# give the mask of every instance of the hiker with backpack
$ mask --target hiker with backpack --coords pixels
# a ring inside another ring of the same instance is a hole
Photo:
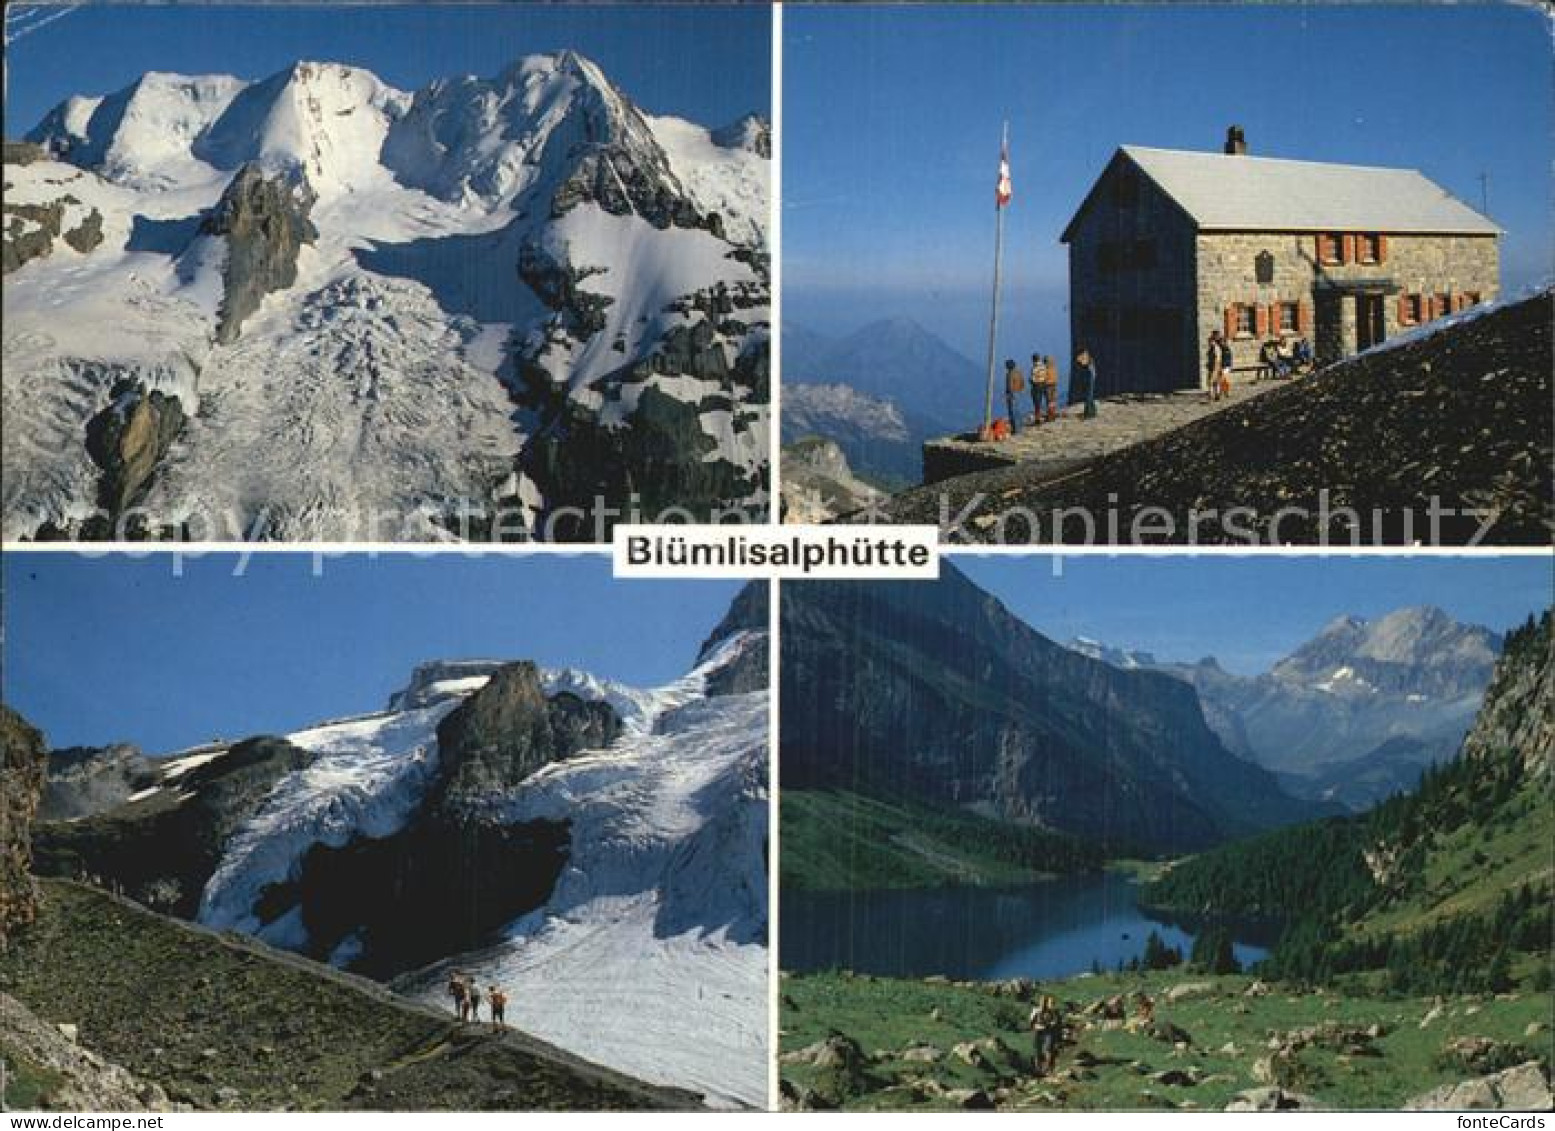
[[[1218,400],[1221,381],[1221,371],[1223,363],[1223,355],[1221,351],[1221,332],[1213,329],[1209,336],[1205,355],[1206,377],[1206,388],[1210,402]]]
[[[507,995],[497,986],[493,984],[488,989],[487,997],[489,1002],[493,1028],[497,1030],[506,1029],[505,1012],[507,1001]]]
[[[1017,408],[1018,395],[1026,390],[1026,380],[1013,359],[1006,359],[1005,364],[1005,397],[1011,434],[1018,435],[1021,430],[1021,417]]]
[[[462,1022],[467,1019],[468,1007],[468,992],[467,987],[461,976],[456,972],[450,975],[447,988],[449,995],[453,999],[454,1007],[458,1020]]]
[[[482,998],[481,990],[476,982],[472,979],[468,987],[468,997],[470,1008],[469,1020],[474,1023],[479,1023],[479,1014]]]
[[[1062,1015],[1052,995],[1043,995],[1028,1017],[1028,1025],[1033,1031],[1035,1048],[1034,1067],[1038,1075],[1048,1075],[1056,1068],[1063,1027]]]
[[[1058,408],[1058,393],[1059,379],[1058,368],[1054,358],[1050,355],[1044,358],[1043,376],[1044,380],[1044,392],[1046,403],[1046,420],[1050,422],[1057,418]]]
[[[1077,353],[1074,367],[1072,371],[1070,399],[1071,404],[1078,398],[1083,400],[1084,406],[1083,417],[1088,419],[1097,417],[1096,389],[1097,379],[1095,366],[1092,356],[1087,349],[1082,347]]]
[[[1043,422],[1045,410],[1044,405],[1047,395],[1047,375],[1044,361],[1041,355],[1034,353],[1031,357],[1030,394],[1033,407],[1033,426],[1039,425]]]

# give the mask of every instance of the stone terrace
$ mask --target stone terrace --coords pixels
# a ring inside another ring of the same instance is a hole
[[[1081,418],[1082,405],[1069,406],[1056,420],[1036,427],[1027,426],[1019,435],[997,443],[979,442],[973,433],[928,440],[923,447],[923,482],[928,485],[953,476],[1026,464],[1042,471],[1045,465],[1056,475],[1112,452],[1135,445],[1219,411],[1238,406],[1289,381],[1268,380],[1258,383],[1243,379],[1234,384],[1230,399],[1211,403],[1202,390],[1182,390],[1174,392],[1120,394],[1098,401],[1098,417],[1088,420]],[[1029,399],[1021,396],[1029,411]]]

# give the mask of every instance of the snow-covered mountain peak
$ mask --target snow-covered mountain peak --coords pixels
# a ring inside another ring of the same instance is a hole
[[[766,159],[771,156],[771,137],[770,124],[763,116],[750,112],[727,125],[711,132],[712,140],[721,147],[744,150]]]

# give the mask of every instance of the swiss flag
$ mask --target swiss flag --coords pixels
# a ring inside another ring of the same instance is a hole
[[[1002,207],[1008,204],[1012,195],[1012,184],[1010,175],[1007,139],[1002,142],[998,178],[996,188],[996,207]]]

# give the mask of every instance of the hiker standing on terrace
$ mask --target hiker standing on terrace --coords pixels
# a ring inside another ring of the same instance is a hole
[[[1213,329],[1209,336],[1205,355],[1206,377],[1206,384],[1209,400],[1213,402],[1219,399],[1224,358],[1221,348],[1221,332]]]
[[[1071,374],[1071,387],[1070,400],[1072,404],[1077,398],[1083,400],[1084,406],[1083,417],[1088,419],[1097,417],[1096,389],[1097,377],[1094,362],[1092,356],[1087,349],[1082,347],[1077,353],[1074,368]]]
[[[1035,353],[1031,355],[1030,394],[1033,407],[1032,426],[1040,425],[1043,420],[1043,403],[1046,387],[1046,376],[1042,357]]]
[[[1058,397],[1059,375],[1055,359],[1051,355],[1044,357],[1044,373],[1046,409],[1046,420],[1050,422],[1056,419],[1058,408]]]
[[[1013,358],[1005,361],[1005,395],[1011,435],[1018,435],[1021,430],[1021,414],[1018,409],[1018,395],[1025,391],[1025,379]]]
[[[498,1030],[507,1028],[505,1017],[505,1009],[507,1002],[507,994],[494,984],[489,987],[487,996],[489,1002],[493,1028]]]
[[[450,975],[447,990],[454,1003],[455,1011],[459,1021],[466,1021],[468,1012],[468,992],[467,987],[461,976],[457,972]]]

